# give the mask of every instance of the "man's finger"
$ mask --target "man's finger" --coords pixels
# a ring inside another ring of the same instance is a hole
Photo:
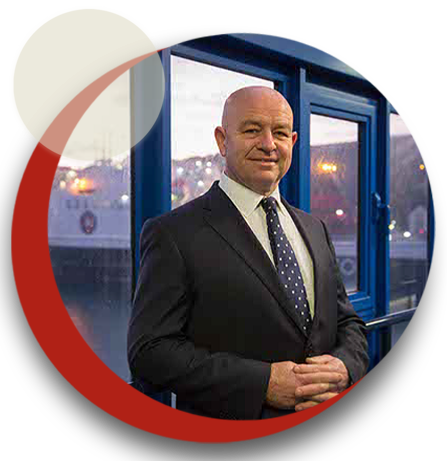
[[[327,364],[298,364],[294,366],[293,371],[296,373],[301,373],[303,374],[321,372],[335,372],[339,371],[338,367],[333,365]]]
[[[330,362],[334,357],[330,355],[320,355],[322,356],[318,356],[310,357],[306,358],[306,363],[313,364],[324,364]]]
[[[312,407],[319,404],[316,402],[310,401],[306,401],[301,403],[300,403],[295,406],[295,411],[301,411]]]
[[[336,390],[338,385],[329,383],[315,383],[297,387],[295,391],[295,397],[297,398],[310,397],[315,395],[322,394]]]
[[[326,392],[326,393],[315,395],[310,397],[311,400],[315,402],[321,403],[330,399],[340,394],[336,393],[337,392]]]
[[[299,375],[299,381],[302,385],[316,383],[338,383],[343,380],[343,376],[341,373],[333,372],[318,372],[314,373],[310,373],[304,374]]]

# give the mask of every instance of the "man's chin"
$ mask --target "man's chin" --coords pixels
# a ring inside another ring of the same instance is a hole
[[[253,190],[263,195],[269,195],[275,190],[277,186],[279,181],[277,181],[277,175],[265,175],[261,178],[257,178],[257,180],[253,182],[253,187],[249,187]]]

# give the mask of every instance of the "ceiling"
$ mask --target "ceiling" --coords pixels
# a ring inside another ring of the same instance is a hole
[[[392,50],[401,55],[419,62],[427,66],[436,68],[436,32],[348,32],[363,39]]]

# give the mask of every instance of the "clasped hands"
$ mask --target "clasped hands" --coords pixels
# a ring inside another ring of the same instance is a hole
[[[330,355],[323,355],[307,358],[305,363],[299,364],[290,361],[273,363],[271,367],[271,374],[266,397],[266,402],[271,406],[281,409],[294,409],[298,411],[310,408],[337,395],[348,387],[349,377],[346,367],[341,360]]]

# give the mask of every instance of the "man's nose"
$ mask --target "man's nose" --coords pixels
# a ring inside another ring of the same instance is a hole
[[[273,135],[270,130],[267,130],[262,133],[260,138],[259,141],[259,148],[264,151],[264,152],[269,153],[275,150],[276,146]]]

